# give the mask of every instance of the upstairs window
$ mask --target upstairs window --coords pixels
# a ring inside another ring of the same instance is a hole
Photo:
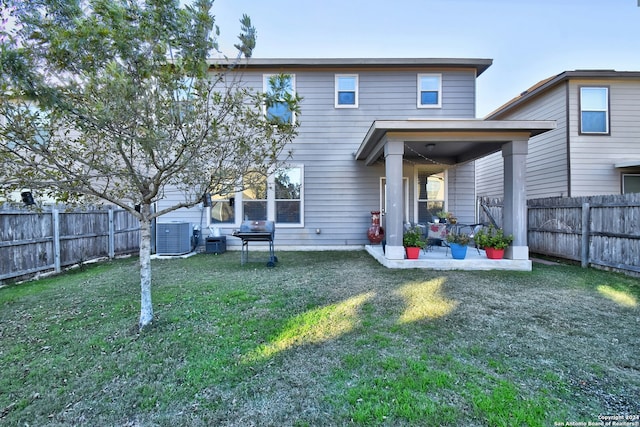
[[[188,116],[194,113],[194,100],[196,93],[195,82],[193,78],[185,77],[174,83],[173,98],[176,102],[171,104],[174,111],[176,121],[180,123],[184,123],[193,119]]]
[[[580,87],[580,133],[585,134],[609,134],[609,96],[607,87]]]
[[[358,75],[343,75],[335,75],[335,108],[358,108]]]
[[[442,78],[441,74],[418,74],[418,78],[417,82],[418,86],[417,103],[417,108],[437,108],[441,107]]]
[[[46,146],[51,140],[52,134],[50,114],[47,110],[40,109],[37,105],[30,103],[8,104],[5,115],[0,116],[0,126],[6,130],[6,140],[7,148],[12,149],[16,148],[16,145],[35,144],[42,146]]]
[[[281,84],[284,85],[285,92],[293,96],[295,93],[295,75],[281,75],[271,74],[269,75],[264,75],[264,92],[268,94],[274,94],[277,89],[277,85]],[[286,102],[283,100],[280,102],[277,101],[270,105],[266,106],[265,113],[268,120],[275,120],[287,123],[293,123],[295,119],[294,113],[289,108]]]

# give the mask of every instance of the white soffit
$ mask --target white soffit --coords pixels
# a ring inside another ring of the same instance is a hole
[[[640,160],[631,160],[627,161],[621,162],[614,164],[615,168],[623,168],[636,167],[640,167]]]

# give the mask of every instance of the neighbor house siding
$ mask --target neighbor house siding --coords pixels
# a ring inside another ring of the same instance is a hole
[[[275,68],[245,69],[242,77],[244,84],[262,90],[262,74],[284,73],[295,74],[295,92],[302,97],[299,134],[295,141],[288,147],[292,152],[291,164],[304,166],[304,226],[276,227],[276,244],[281,247],[291,246],[326,247],[350,245],[363,245],[368,243],[366,231],[371,221],[370,211],[379,209],[380,177],[385,175],[384,162],[369,167],[354,158],[354,154],[362,142],[373,121],[380,119],[435,118],[473,118],[475,114],[475,70],[421,68],[375,69],[361,69],[349,66],[323,69],[295,68],[287,69]],[[436,72],[442,74],[442,109],[418,109],[416,104],[417,90],[417,73]],[[359,74],[359,108],[334,108],[335,74]],[[160,222],[186,219],[200,224],[201,208],[196,207],[189,210],[184,209],[164,216]],[[230,234],[239,224],[227,227],[220,225],[223,234]],[[240,239],[230,238],[226,240],[229,246],[240,245]],[[407,167],[404,176],[411,177],[413,172],[411,167]],[[413,183],[409,193],[414,194]]]
[[[490,115],[491,119],[507,120],[514,119],[545,120],[556,120],[557,128],[530,140],[527,161],[527,198],[554,197],[573,197],[612,194],[620,194],[622,190],[622,173],[640,173],[640,167],[617,168],[615,164],[640,162],[640,72],[595,71],[567,71],[541,82],[526,92],[515,103],[509,103]],[[580,124],[580,87],[607,87],[609,95],[609,134],[581,134],[579,130]],[[502,196],[502,165],[499,153],[476,161],[478,195]]]
[[[570,150],[572,197],[621,193],[621,171],[615,168],[616,163],[640,159],[640,79],[595,79],[581,80],[575,79],[570,82],[570,106],[569,111],[571,127],[570,134]],[[591,135],[579,134],[579,90],[580,86],[596,86],[609,87],[610,123],[610,135]]]
[[[566,85],[562,84],[556,86],[541,96],[537,97],[516,110],[492,118],[503,120],[555,120],[558,128],[530,139],[528,144],[527,167],[527,198],[551,197],[568,195],[567,179],[568,175],[567,166],[566,131]],[[479,196],[496,197],[503,197],[503,159],[501,151],[476,161],[477,192]]]

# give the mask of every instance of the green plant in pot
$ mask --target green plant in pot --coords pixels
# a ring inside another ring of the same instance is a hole
[[[416,227],[412,227],[404,233],[403,238],[403,246],[406,248],[407,258],[412,259],[417,259],[419,255],[420,250],[424,248],[426,243],[423,235],[422,230]]]
[[[441,223],[446,223],[451,214],[448,212],[443,210],[438,212],[437,211],[436,215]]]
[[[451,250],[452,257],[455,259],[463,259],[466,257],[467,247],[470,241],[469,234],[452,232],[447,235],[446,239],[448,243]]]
[[[471,239],[469,235],[464,233],[458,233],[452,232],[448,234],[446,239],[448,243],[458,244],[459,245],[464,246],[468,245]]]
[[[492,225],[487,228],[480,229],[476,234],[474,238],[477,247],[485,250],[488,258],[495,259],[500,259],[504,256],[504,251],[513,240],[513,235],[505,235],[503,230]]]

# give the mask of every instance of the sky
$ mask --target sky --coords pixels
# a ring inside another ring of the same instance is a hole
[[[477,79],[477,117],[483,117],[536,83],[564,71],[592,69],[614,69],[618,71],[640,71],[640,0],[313,0],[215,0],[212,12],[220,29],[219,43],[224,55],[235,56],[233,48],[240,30],[239,20],[243,14],[249,15],[257,32],[257,43],[253,54],[254,58],[484,58],[493,60],[493,65]]]

